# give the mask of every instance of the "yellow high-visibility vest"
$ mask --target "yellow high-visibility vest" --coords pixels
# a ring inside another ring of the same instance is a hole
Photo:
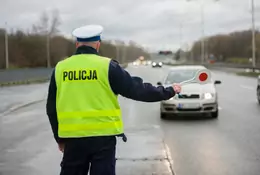
[[[110,59],[93,54],[81,54],[79,55],[75,55],[61,61],[56,65],[55,72],[55,78],[57,87],[56,104],[58,123],[58,134],[60,138],[77,138],[82,137],[103,136],[118,135],[123,133],[123,124],[121,115],[121,111],[117,96],[113,92],[109,84],[108,75]]]

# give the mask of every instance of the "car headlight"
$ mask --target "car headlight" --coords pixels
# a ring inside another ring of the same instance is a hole
[[[157,65],[155,64],[157,63],[152,63],[153,66]]]
[[[160,62],[159,65],[162,66],[162,62]]]
[[[211,93],[204,93],[203,96],[204,99],[212,99],[214,95]]]

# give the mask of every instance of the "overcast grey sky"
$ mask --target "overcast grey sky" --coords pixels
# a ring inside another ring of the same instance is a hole
[[[179,48],[182,42],[182,47],[186,47],[187,43],[190,44],[201,37],[201,5],[203,0],[189,0],[192,2],[187,2],[187,0],[92,0],[94,1],[86,0],[0,0],[0,25],[3,26],[6,20],[9,27],[19,28],[28,28],[37,21],[41,12],[45,10],[58,9],[62,20],[62,24],[60,28],[63,33],[69,35],[74,28],[87,24],[99,24],[103,25],[105,29],[103,35],[104,39],[112,39],[133,40],[140,44],[151,49],[174,49]],[[213,0],[204,0],[205,28],[205,35],[211,35],[221,33],[226,33],[238,30],[247,29],[251,27],[251,0],[221,0],[217,2]],[[260,0],[255,0],[256,12],[256,26],[260,28]]]

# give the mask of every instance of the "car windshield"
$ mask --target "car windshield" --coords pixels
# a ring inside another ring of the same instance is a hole
[[[182,83],[181,82],[192,79],[195,76],[196,72],[200,69],[187,69],[185,70],[171,70],[168,75],[165,81],[165,84]]]

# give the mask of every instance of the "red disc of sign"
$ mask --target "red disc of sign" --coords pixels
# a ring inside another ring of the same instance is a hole
[[[201,73],[199,76],[199,80],[202,81],[206,81],[208,77],[207,73]]]

